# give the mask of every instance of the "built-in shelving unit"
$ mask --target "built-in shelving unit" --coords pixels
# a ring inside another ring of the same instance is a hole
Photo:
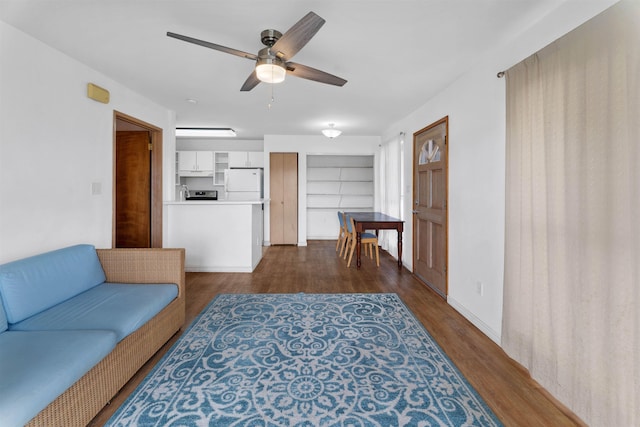
[[[372,211],[374,207],[374,156],[338,155],[308,155],[307,163],[307,239],[334,239],[338,236],[338,225],[337,211]]]
[[[214,185],[224,185],[224,170],[229,168],[229,152],[214,152]]]

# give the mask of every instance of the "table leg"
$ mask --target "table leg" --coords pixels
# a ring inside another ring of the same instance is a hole
[[[397,232],[398,238],[398,268],[401,269],[402,269],[402,233],[399,229]]]
[[[360,269],[361,265],[361,234],[360,232],[356,232],[356,265],[358,270]]]

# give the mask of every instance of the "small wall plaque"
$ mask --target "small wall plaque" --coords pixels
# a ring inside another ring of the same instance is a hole
[[[110,95],[109,91],[96,85],[92,83],[88,83],[87,88],[87,96],[92,99],[99,102],[107,104],[109,103]]]

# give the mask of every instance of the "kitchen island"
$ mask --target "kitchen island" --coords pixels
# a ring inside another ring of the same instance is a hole
[[[165,202],[167,230],[166,247],[185,247],[185,271],[202,272],[252,272],[261,260],[263,244],[263,207],[266,199],[251,201],[185,201]]]

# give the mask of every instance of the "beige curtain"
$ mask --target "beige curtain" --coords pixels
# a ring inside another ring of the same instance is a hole
[[[505,286],[502,343],[506,352],[530,371],[533,378],[591,426],[640,426],[640,1],[622,1],[507,71],[507,174]]]
[[[401,154],[404,134],[400,134],[399,136],[383,143],[380,149],[379,162],[379,174],[381,181],[379,188],[379,196],[381,212],[393,217],[401,218],[402,194],[402,190],[401,179],[402,175]],[[387,251],[396,258],[398,257],[397,232],[394,230],[382,230],[378,233],[380,237],[379,242],[382,248]]]

